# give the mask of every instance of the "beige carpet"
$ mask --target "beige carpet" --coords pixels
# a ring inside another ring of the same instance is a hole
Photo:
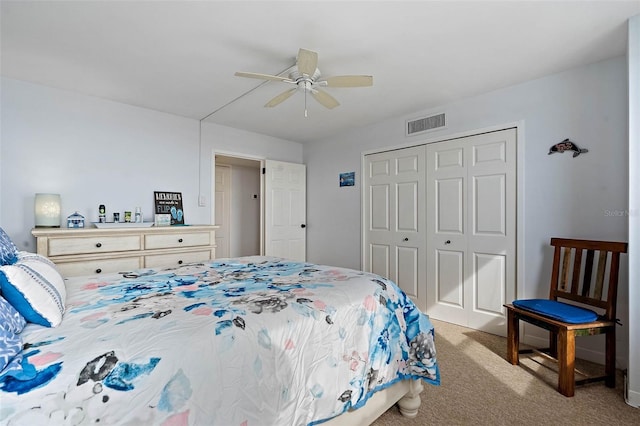
[[[555,364],[539,356],[529,358],[521,356],[521,366],[513,366],[506,361],[506,339],[501,337],[434,320],[436,335],[436,347],[441,373],[441,385],[437,387],[427,384],[421,394],[422,404],[417,418],[407,419],[400,415],[396,406],[391,409],[372,424],[376,426],[397,425],[415,426],[439,425],[640,425],[640,409],[629,406],[624,401],[622,372],[618,371],[615,390],[608,388],[601,382],[578,386],[574,398],[567,398],[556,391],[557,376],[553,370]],[[591,363],[579,362],[577,366],[588,372],[602,367]]]

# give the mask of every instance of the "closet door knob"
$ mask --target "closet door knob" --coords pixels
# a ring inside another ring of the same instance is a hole
[[[181,260],[179,260],[178,263],[180,265],[184,262]]]
[[[306,228],[306,224],[301,224],[300,227],[302,228]]]
[[[99,241],[97,244],[96,242],[96,247],[98,248],[102,247],[102,245]]]
[[[409,241],[408,237],[406,237],[402,240],[405,242]]]
[[[95,272],[99,274],[100,273],[103,271],[99,268],[98,269],[97,268]]]
[[[445,243],[445,244],[449,244],[452,242],[450,240],[446,240]]]
[[[183,239],[181,238],[177,240],[179,241],[177,242],[182,243],[183,241]]]

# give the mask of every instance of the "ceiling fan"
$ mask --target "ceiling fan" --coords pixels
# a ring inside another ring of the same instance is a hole
[[[318,87],[363,87],[372,86],[374,77],[365,75],[349,75],[321,78],[320,70],[317,68],[318,58],[317,52],[301,48],[298,53],[296,64],[288,69],[290,71],[288,77],[250,72],[235,72],[236,76],[252,78],[270,81],[277,81],[293,85],[294,87],[289,89],[278,95],[265,104],[265,107],[275,107],[290,97],[297,91],[303,91],[305,95],[305,117],[307,116],[306,99],[307,93],[310,93],[313,98],[326,108],[332,109],[340,105],[336,99],[325,91]]]

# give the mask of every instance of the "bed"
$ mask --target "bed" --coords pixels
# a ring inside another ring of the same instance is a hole
[[[78,424],[236,425],[241,426],[264,425],[367,424],[397,401],[404,416],[416,416],[423,383],[438,385],[440,380],[431,322],[394,283],[376,275],[348,269],[255,256],[195,263],[169,269],[145,269],[92,277],[72,277],[64,280],[64,316],[60,324],[52,328],[29,323],[19,335],[23,348],[0,373],[0,423],[9,425]]]

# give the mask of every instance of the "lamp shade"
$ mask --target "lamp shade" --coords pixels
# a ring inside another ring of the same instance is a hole
[[[60,227],[61,219],[61,200],[59,194],[36,193],[35,196],[35,227]]]

